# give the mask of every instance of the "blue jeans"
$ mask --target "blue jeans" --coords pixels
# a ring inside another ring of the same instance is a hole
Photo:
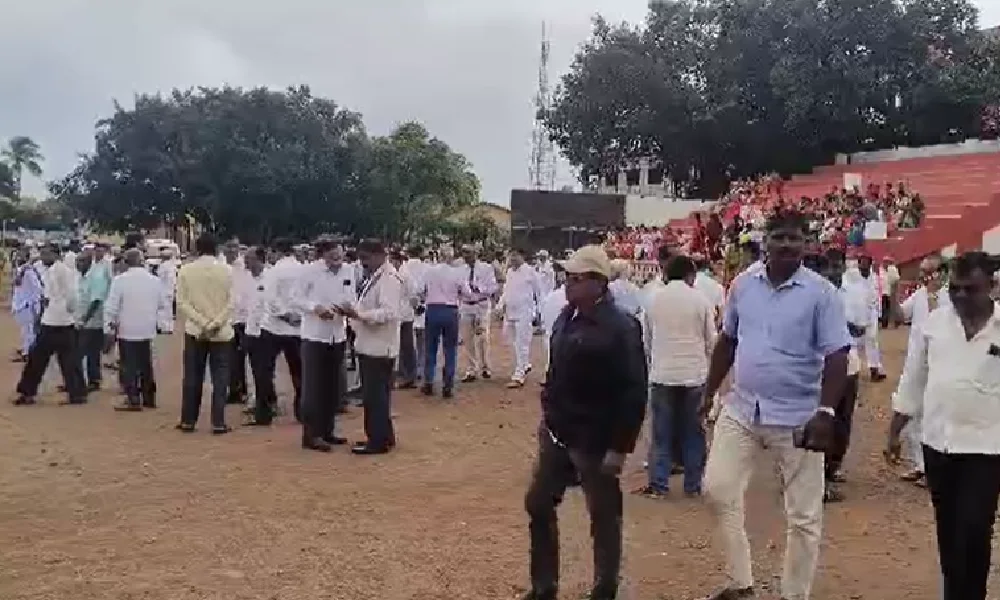
[[[430,386],[434,381],[439,344],[443,341],[444,355],[443,387],[449,389],[453,387],[455,378],[457,355],[457,348],[459,333],[459,322],[458,307],[440,304],[430,304],[426,306],[425,337],[425,346],[424,383]]]
[[[652,442],[649,453],[649,487],[659,491],[668,491],[669,479],[674,459],[671,453],[675,434],[681,436],[682,463],[684,467],[684,491],[692,493],[700,492],[704,470],[706,453],[705,433],[697,413],[703,390],[703,386],[671,386],[652,384],[650,397],[652,433]]]

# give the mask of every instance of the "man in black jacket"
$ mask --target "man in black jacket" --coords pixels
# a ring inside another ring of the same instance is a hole
[[[591,600],[615,600],[618,590],[622,540],[622,495],[619,478],[626,455],[633,451],[643,421],[647,395],[647,370],[639,323],[615,307],[607,288],[612,266],[605,252],[598,246],[586,246],[575,252],[565,264],[567,306],[557,320],[552,332],[550,364],[542,394],[543,419],[539,429],[539,451],[526,501],[531,542],[530,561],[531,590],[524,600],[555,600],[558,586],[559,545],[556,508],[578,473],[590,513],[595,572]]]

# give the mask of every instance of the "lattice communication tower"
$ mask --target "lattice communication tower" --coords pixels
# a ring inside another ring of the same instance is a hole
[[[554,190],[556,175],[556,155],[554,146],[546,131],[542,116],[551,106],[551,95],[548,72],[550,47],[546,25],[543,22],[538,75],[538,87],[534,101],[536,112],[532,137],[531,156],[529,168],[529,185],[532,189],[547,190]]]

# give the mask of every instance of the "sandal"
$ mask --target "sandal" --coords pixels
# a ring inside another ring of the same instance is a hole
[[[179,423],[174,428],[184,433],[193,433],[195,430],[195,424]]]
[[[913,470],[900,476],[900,480],[906,482],[914,483],[924,478],[924,472],[917,470]]]

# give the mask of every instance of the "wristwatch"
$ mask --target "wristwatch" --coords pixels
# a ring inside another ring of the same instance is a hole
[[[834,408],[826,406],[820,406],[817,408],[817,412],[822,412],[827,414],[831,417],[836,417],[836,412]]]

